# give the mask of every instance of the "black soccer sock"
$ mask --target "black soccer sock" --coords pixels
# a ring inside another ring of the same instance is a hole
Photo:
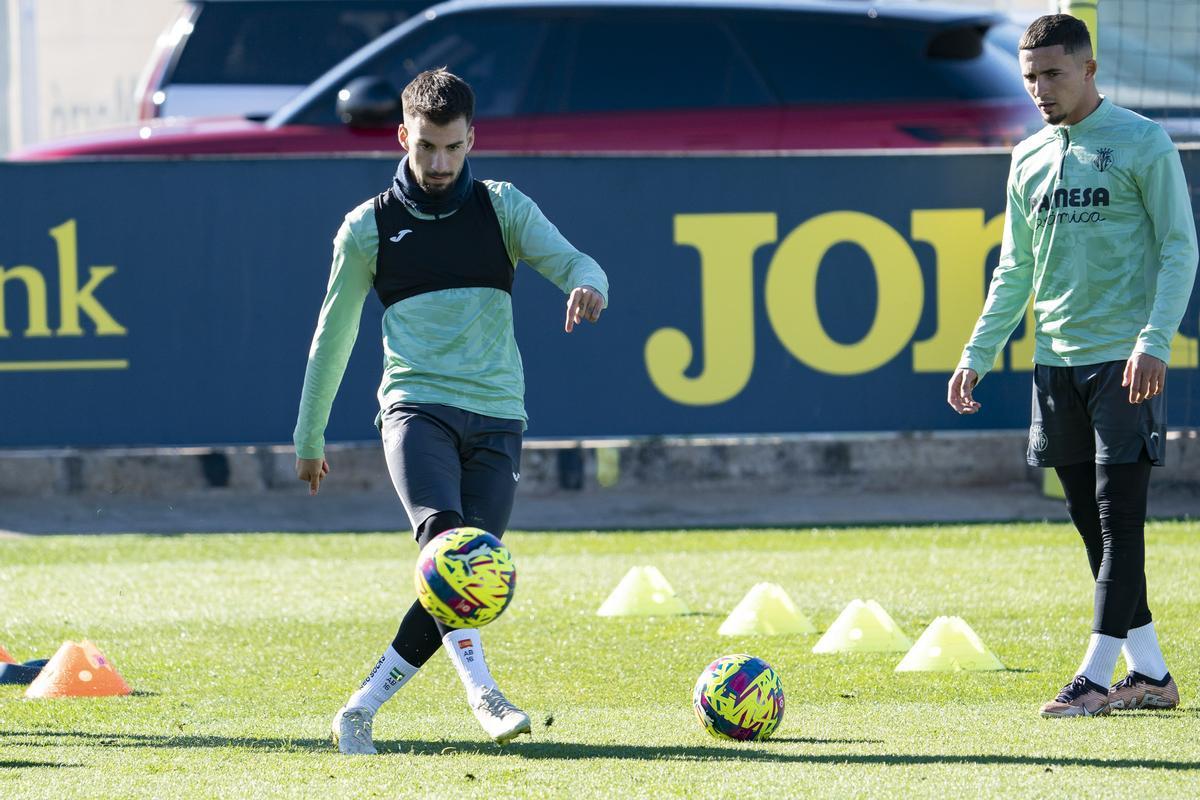
[[[1096,494],[1103,539],[1103,558],[1096,580],[1093,632],[1124,639],[1131,627],[1139,627],[1149,621],[1149,610],[1145,603],[1146,592],[1144,531],[1148,488],[1152,466],[1147,459],[1135,463],[1096,465]],[[1145,622],[1138,616],[1144,610]]]
[[[1096,491],[1098,468],[1090,461],[1054,468],[1063,487],[1068,512],[1085,545],[1089,564],[1094,579],[1099,577],[1104,555],[1104,540]],[[1137,628],[1150,623],[1153,618],[1148,606],[1145,577],[1143,573],[1138,599],[1129,628]]]
[[[441,645],[442,637],[452,629],[436,621],[418,601],[414,601],[402,621],[392,644],[393,649],[410,664],[417,667],[423,666]],[[463,525],[463,518],[455,511],[446,511],[434,514],[420,525],[417,532],[417,543],[422,548],[439,533]]]

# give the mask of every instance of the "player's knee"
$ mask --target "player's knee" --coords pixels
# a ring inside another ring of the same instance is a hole
[[[455,511],[442,511],[432,515],[422,522],[418,528],[417,537],[419,544],[423,546],[439,533],[453,528],[462,527],[464,523],[460,514]]]

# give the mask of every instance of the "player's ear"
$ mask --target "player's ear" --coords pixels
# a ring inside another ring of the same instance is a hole
[[[467,131],[466,144],[466,152],[469,153],[473,147],[475,139],[475,134],[474,127],[470,126]]]
[[[406,127],[403,123],[399,125],[397,135],[399,143],[406,152],[409,149],[408,142],[408,132]]]

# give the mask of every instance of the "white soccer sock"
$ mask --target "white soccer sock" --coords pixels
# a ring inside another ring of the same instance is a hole
[[[358,689],[353,693],[346,704],[346,708],[366,708],[373,713],[411,679],[418,669],[401,657],[390,645]]]
[[[452,662],[467,692],[469,702],[473,705],[486,688],[496,688],[496,683],[491,674],[485,661],[478,629],[460,629],[447,634],[442,639],[444,649]]]
[[[1153,621],[1141,627],[1129,630],[1123,651],[1128,669],[1139,673],[1157,681],[1162,679],[1168,672],[1159,644]]]
[[[1083,675],[1093,682],[1105,687],[1111,684],[1117,659],[1126,640],[1093,632],[1090,639],[1087,651],[1083,661],[1076,674]]]

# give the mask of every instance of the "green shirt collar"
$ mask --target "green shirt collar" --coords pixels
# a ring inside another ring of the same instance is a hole
[[[1105,96],[1101,95],[1099,105],[1089,115],[1079,122],[1073,125],[1059,126],[1066,129],[1075,139],[1078,134],[1082,134],[1097,127],[1111,113],[1112,103]]]

